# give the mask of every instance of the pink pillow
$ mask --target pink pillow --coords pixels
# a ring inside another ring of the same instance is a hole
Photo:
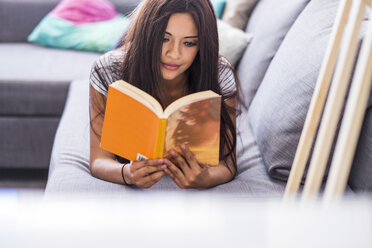
[[[106,0],[62,0],[57,6],[50,14],[68,21],[72,22],[76,25],[87,23],[99,22],[109,20],[114,18],[118,15],[113,4]]]

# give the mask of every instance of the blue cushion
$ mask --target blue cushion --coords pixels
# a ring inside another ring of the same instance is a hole
[[[217,17],[219,19],[221,19],[222,15],[226,2],[226,0],[213,0],[211,1]]]

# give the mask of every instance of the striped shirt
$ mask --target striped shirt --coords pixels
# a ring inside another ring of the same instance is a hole
[[[99,57],[93,64],[90,76],[90,83],[96,91],[107,97],[108,86],[112,83],[118,80],[122,79],[120,71],[122,67],[121,64],[124,58],[125,54],[122,50],[117,49],[106,53]],[[236,93],[236,84],[234,74],[231,68],[231,66],[227,59],[223,57],[220,57],[219,62],[219,80],[221,88],[223,99],[228,99]]]

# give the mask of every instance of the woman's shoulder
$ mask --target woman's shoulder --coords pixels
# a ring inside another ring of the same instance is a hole
[[[110,51],[102,55],[96,59],[93,65],[93,67],[97,69],[106,68],[114,68],[122,63],[123,59],[125,55],[124,51],[121,49],[117,49]]]
[[[219,55],[219,66],[227,66],[232,68],[232,66],[228,59],[221,55],[220,57]]]
[[[219,81],[222,93],[227,99],[230,98],[235,95],[237,90],[236,83],[236,78],[234,69],[230,62],[224,57],[220,55],[218,64],[219,70]]]
[[[102,55],[94,62],[91,70],[90,79],[90,84],[99,92],[104,95],[107,95],[108,86],[112,83],[120,79],[121,79],[122,75],[121,75],[123,59],[124,59],[125,53],[122,49],[117,49],[106,53]]]

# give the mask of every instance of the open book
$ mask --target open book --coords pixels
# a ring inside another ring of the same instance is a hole
[[[126,82],[119,80],[110,85],[108,91],[104,121],[100,147],[122,157],[133,161],[147,159],[161,158],[169,149],[173,148],[180,152],[179,145],[185,143],[194,154],[199,163],[209,166],[217,165],[219,161],[220,125],[221,96],[211,91],[205,91],[191,94],[183,97],[173,102],[163,111],[161,105],[155,98],[138,88]]]

